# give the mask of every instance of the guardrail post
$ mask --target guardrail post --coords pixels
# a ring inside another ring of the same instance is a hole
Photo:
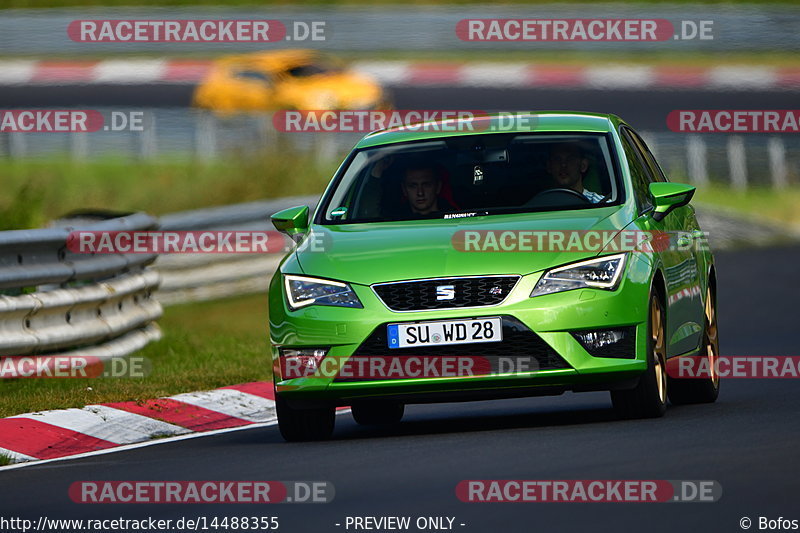
[[[734,189],[743,190],[747,188],[747,178],[746,155],[743,137],[734,135],[728,137],[727,150],[731,181],[731,185]]]
[[[20,132],[11,132],[8,134],[9,138],[9,155],[13,158],[23,158],[27,153],[27,140],[24,133]]]
[[[788,180],[788,174],[786,158],[786,152],[785,145],[782,138],[778,137],[771,137],[768,141],[768,152],[770,171],[773,187],[777,189],[782,189],[786,188]]]
[[[335,133],[325,132],[323,133],[316,133],[313,142],[313,148],[315,152],[316,159],[319,163],[324,164],[329,162],[335,158],[337,150],[335,135]]]
[[[74,132],[70,134],[70,155],[73,160],[87,160],[89,153],[88,132]]]
[[[275,148],[272,145],[275,132],[272,122],[272,114],[264,113],[256,114],[256,126],[260,145],[258,150],[262,151],[271,148]]]
[[[687,158],[688,174],[692,183],[699,186],[707,185],[709,180],[707,168],[707,150],[705,140],[699,135],[689,135],[687,138]]]
[[[216,118],[210,113],[201,112],[198,116],[196,127],[195,126],[196,156],[201,160],[209,160],[216,156],[217,145],[216,124]]]
[[[144,159],[149,159],[154,158],[157,154],[157,139],[155,115],[152,111],[144,113],[143,128],[140,134],[140,157]]]

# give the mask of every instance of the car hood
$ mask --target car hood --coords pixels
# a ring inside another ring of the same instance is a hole
[[[304,274],[367,285],[379,282],[425,278],[495,274],[528,274],[551,267],[595,256],[599,251],[538,251],[528,252],[462,251],[456,248],[453,238],[459,231],[550,230],[588,230],[619,231],[628,223],[618,207],[592,209],[530,214],[498,215],[449,220],[404,221],[404,222],[313,226],[308,237],[317,246],[306,246],[296,252],[299,263]]]

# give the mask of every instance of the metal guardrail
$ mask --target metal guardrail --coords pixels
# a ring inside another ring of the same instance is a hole
[[[117,231],[155,229],[159,220],[149,215],[140,213],[86,225],[68,226],[69,221],[58,221],[64,227],[0,232],[0,352],[0,356],[82,355],[103,358],[125,355],[160,337],[160,331],[155,322],[162,314],[161,304],[152,296],[161,281],[157,271],[147,266],[155,260],[156,255],[138,254],[118,254],[86,255],[72,253],[67,247],[67,238],[73,229]]]
[[[317,196],[308,196],[258,202],[171,214],[160,219],[141,213],[88,224],[71,219],[56,221],[58,227],[0,232],[0,356],[52,357],[77,355],[102,359],[127,355],[162,337],[156,321],[162,314],[162,302],[167,304],[217,298],[267,290],[268,277],[277,267],[284,254],[180,254],[157,256],[153,254],[76,254],[67,248],[69,233],[75,229],[98,231],[171,230],[270,230],[269,215],[290,206],[301,204],[315,205]]]
[[[166,305],[191,301],[206,300],[235,295],[266,291],[270,275],[276,269],[285,254],[183,254],[161,255],[155,264],[163,279],[157,295],[159,302]],[[301,196],[196,210],[168,215],[161,218],[161,229],[174,231],[187,230],[233,230],[266,231],[273,229],[269,221],[269,216],[280,210],[297,205],[308,205],[313,208],[318,200],[318,196]]]

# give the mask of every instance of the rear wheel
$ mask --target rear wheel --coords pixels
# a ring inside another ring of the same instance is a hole
[[[719,378],[717,363],[719,355],[716,304],[715,295],[710,286],[707,290],[705,305],[705,323],[702,355],[706,356],[710,375],[706,378],[669,378],[669,399],[674,405],[705,403],[714,403],[719,395]]]
[[[398,402],[382,401],[366,401],[364,402],[356,402],[351,406],[351,410],[354,420],[361,425],[369,425],[392,424],[400,422],[404,414],[404,404]]]
[[[665,328],[665,315],[662,304],[655,295],[651,295],[649,309],[647,355],[648,366],[635,388],[626,390],[611,391],[612,404],[619,415],[625,418],[653,418],[663,416],[666,410],[667,396],[666,353]]]
[[[332,434],[335,424],[335,408],[296,409],[290,406],[280,395],[276,395],[276,409],[280,431],[285,440],[291,442],[329,439]]]

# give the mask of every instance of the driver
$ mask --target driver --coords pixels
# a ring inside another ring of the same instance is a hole
[[[583,178],[589,166],[589,160],[581,151],[576,143],[561,143],[556,145],[551,150],[546,165],[546,169],[556,188],[564,188],[573,190],[581,194],[592,203],[599,203],[604,198],[600,194],[587,190],[583,185]]]
[[[415,215],[427,215],[435,213],[439,211],[439,198],[438,196],[441,191],[442,185],[441,179],[432,166],[428,165],[413,165],[406,168],[401,186],[402,194],[407,203],[411,213]]]

